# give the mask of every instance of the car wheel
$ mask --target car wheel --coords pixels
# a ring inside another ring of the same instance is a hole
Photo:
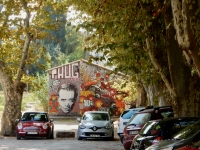
[[[49,130],[47,134],[46,139],[50,139],[51,137],[51,131]]]
[[[16,139],[18,140],[22,139],[21,138],[16,131]]]
[[[52,128],[51,135],[50,134],[50,139],[54,139],[54,128]]]
[[[124,138],[121,134],[120,136],[120,140],[123,145],[123,138]]]
[[[112,132],[112,136],[107,139],[111,141],[114,140],[114,132]]]
[[[78,135],[78,140],[82,140],[83,138],[79,136]]]

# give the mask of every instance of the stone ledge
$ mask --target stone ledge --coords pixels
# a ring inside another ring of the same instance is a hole
[[[75,132],[67,131],[55,131],[55,138],[75,138]]]

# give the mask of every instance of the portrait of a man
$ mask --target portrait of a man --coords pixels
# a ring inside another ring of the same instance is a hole
[[[60,109],[65,113],[70,113],[72,110],[76,101],[77,97],[77,90],[75,86],[76,85],[74,85],[70,83],[65,83],[67,84],[62,84],[58,89],[58,102],[60,106]]]

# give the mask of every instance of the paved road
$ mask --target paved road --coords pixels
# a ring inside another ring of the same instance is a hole
[[[77,133],[78,123],[75,118],[71,119],[62,119],[54,118],[54,133],[58,132],[59,131],[66,131],[75,132],[75,138],[56,138],[50,140],[48,139],[39,139],[41,138],[35,139],[26,139],[18,140],[17,141],[15,137],[0,137],[0,150],[124,150],[123,146],[121,143],[119,138],[116,133],[117,121],[114,122],[115,130],[115,139],[112,141],[97,140],[93,139],[78,141],[77,138]],[[34,110],[31,106],[28,110],[28,111],[32,111],[32,109]],[[55,138],[55,134],[54,135]]]
[[[48,140],[44,139],[33,139],[17,140],[13,137],[7,137],[3,139],[0,139],[0,150],[123,150],[123,147],[120,141],[118,140],[111,141],[95,140],[86,140],[78,141],[78,140],[73,138],[61,139]]]

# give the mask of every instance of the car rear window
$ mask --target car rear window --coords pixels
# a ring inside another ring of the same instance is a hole
[[[122,113],[121,118],[126,119],[130,119],[134,113],[135,115],[135,113],[139,111],[137,110],[126,110]]]
[[[151,114],[149,113],[143,113],[139,114],[134,114],[128,122],[127,124],[138,124],[136,125],[144,124],[148,121],[150,120],[151,116]]]

